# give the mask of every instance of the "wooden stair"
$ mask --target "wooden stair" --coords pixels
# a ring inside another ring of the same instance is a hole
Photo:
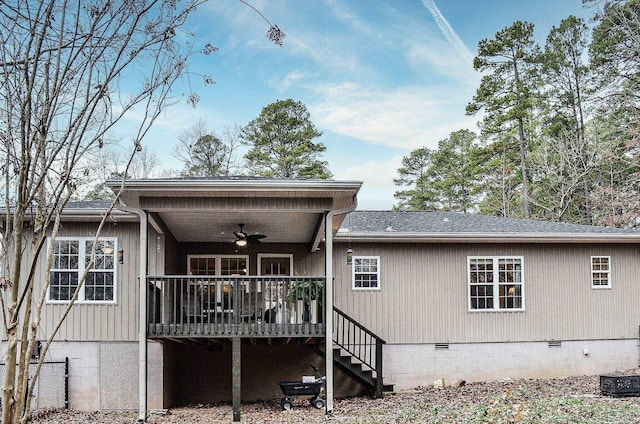
[[[383,346],[386,341],[334,306],[333,311],[333,332],[332,337],[334,362],[366,386],[370,388],[374,397],[382,397],[385,392],[393,391],[393,385],[384,385],[383,380]],[[320,350],[324,354],[325,347],[321,346]]]
[[[344,370],[350,375],[369,389],[373,398],[381,397],[386,393],[390,393],[394,391],[394,384],[382,384],[382,389],[380,393],[376,390],[378,386],[377,377],[372,369],[356,359],[353,355],[338,346],[333,346],[333,353],[334,363]],[[324,357],[325,349],[323,344],[318,345],[318,349]]]

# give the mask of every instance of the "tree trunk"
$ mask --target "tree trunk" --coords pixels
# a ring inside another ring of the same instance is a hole
[[[591,193],[588,179],[585,177],[583,181],[583,188],[585,199],[585,216],[587,225],[593,225],[593,220],[592,205],[590,197]]]
[[[3,405],[2,424],[11,424],[15,423],[14,405],[15,401],[14,398],[16,374],[17,346],[18,341],[17,332],[17,325],[11,325],[7,335],[8,343],[8,348],[6,353],[5,368],[5,375],[3,393]]]
[[[525,139],[523,119],[518,117],[518,131],[520,150],[520,155],[522,175],[522,183],[523,205],[523,211],[525,220],[530,218],[530,205],[529,207],[530,200],[528,178],[528,169],[526,160],[527,158],[527,152],[526,139]]]
[[[19,411],[16,411],[15,398],[16,386],[16,372],[19,336],[19,314],[17,302],[20,283],[23,246],[23,234],[24,222],[22,218],[23,214],[17,214],[14,223],[14,233],[12,243],[14,256],[11,273],[11,280],[12,284],[9,291],[8,308],[8,315],[9,321],[6,328],[7,348],[5,363],[5,374],[2,399],[3,412],[2,413],[2,424],[15,424],[19,418]]]

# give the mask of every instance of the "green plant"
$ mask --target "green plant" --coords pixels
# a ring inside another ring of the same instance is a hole
[[[291,281],[287,294],[288,303],[295,305],[298,300],[303,300],[305,304],[310,305],[312,300],[317,300],[319,304],[322,304],[323,292],[323,282],[320,280],[305,278],[299,278],[301,279]]]

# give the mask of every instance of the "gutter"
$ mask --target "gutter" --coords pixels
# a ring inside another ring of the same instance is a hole
[[[139,346],[139,388],[139,401],[138,422],[142,423],[146,422],[147,403],[147,339],[146,334],[147,324],[146,320],[147,316],[147,292],[146,285],[148,237],[147,231],[148,221],[147,212],[141,209],[128,207],[118,201],[116,207],[122,211],[138,215],[140,219],[140,236],[139,269],[139,326],[138,330]]]
[[[143,190],[151,192],[163,192],[171,188],[178,188],[185,192],[192,191],[199,191],[203,189],[222,191],[230,191],[234,192],[241,191],[272,190],[276,191],[281,190],[302,189],[306,189],[310,191],[337,191],[342,190],[346,191],[359,190],[363,183],[359,181],[304,180],[271,180],[273,179],[241,180],[179,179],[152,179],[148,180],[127,180],[127,191]],[[118,180],[107,180],[105,184],[110,188],[119,187],[123,183]]]
[[[104,216],[106,206],[103,208],[64,208],[61,214],[62,221],[67,222],[88,222],[101,221]],[[121,209],[122,211],[116,210],[111,211],[111,216],[121,222],[137,222],[138,219],[130,215],[131,212]],[[25,220],[30,221],[34,217],[30,213],[25,216]],[[0,212],[0,217],[5,218],[7,214],[3,208]]]
[[[421,233],[399,232],[351,232],[339,231],[335,238],[338,242],[354,241],[367,242],[422,243],[630,243],[640,243],[640,233],[635,234],[613,233]]]

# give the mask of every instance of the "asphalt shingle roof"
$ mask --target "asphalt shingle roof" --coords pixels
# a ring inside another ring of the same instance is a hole
[[[640,235],[640,230],[613,228],[565,223],[530,220],[451,212],[417,211],[367,211],[357,210],[348,214],[340,225],[339,233],[365,234],[384,233],[391,235],[397,233],[418,235],[423,234],[541,234],[626,235]],[[66,208],[81,209],[98,209],[105,210],[111,204],[111,200],[97,200],[95,201],[85,201],[69,202]]]
[[[67,203],[66,208],[75,209],[101,209],[106,210],[110,206],[113,201],[112,199],[106,199],[102,200],[89,200],[75,201],[71,201]]]
[[[378,233],[382,232],[391,233],[441,233],[445,234],[466,233],[497,233],[508,234],[531,233],[600,234],[640,234],[639,231],[624,229],[541,221],[449,212],[415,211],[354,211],[345,218],[341,225],[341,230],[353,233]]]

